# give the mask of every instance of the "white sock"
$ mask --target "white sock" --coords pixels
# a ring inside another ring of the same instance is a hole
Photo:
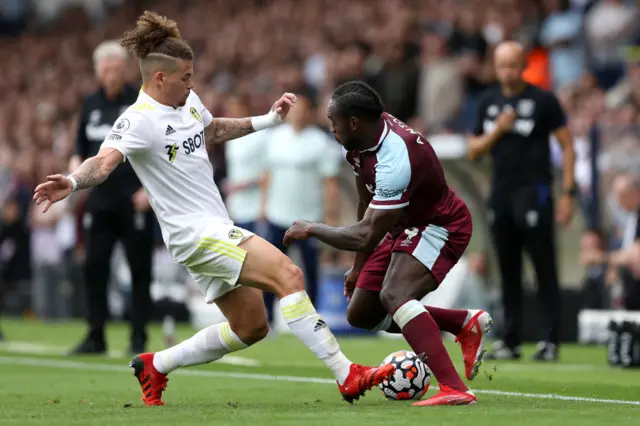
[[[154,366],[160,373],[167,374],[180,367],[184,367],[208,363],[216,360],[228,353],[240,350],[247,347],[231,329],[229,323],[224,323],[216,324],[203,329],[190,338],[168,349],[155,353],[153,361]]]
[[[293,333],[320,359],[330,368],[338,382],[343,385],[349,374],[351,362],[341,351],[337,341],[323,319],[317,313],[306,292],[302,291],[283,297],[279,302],[285,320]]]

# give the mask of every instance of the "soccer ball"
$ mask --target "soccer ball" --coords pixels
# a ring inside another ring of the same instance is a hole
[[[427,365],[412,351],[399,351],[391,354],[384,359],[381,365],[390,364],[396,368],[394,375],[380,383],[379,387],[386,398],[390,400],[418,400],[427,392],[430,382],[431,373]]]

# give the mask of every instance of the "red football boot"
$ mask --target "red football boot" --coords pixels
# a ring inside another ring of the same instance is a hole
[[[134,374],[140,383],[142,390],[142,401],[150,406],[159,405],[164,405],[162,398],[162,393],[166,388],[168,380],[167,376],[157,371],[153,364],[154,353],[144,353],[134,357],[129,366],[134,369]]]
[[[482,362],[483,357],[486,351],[484,347],[485,339],[487,334],[490,330],[493,323],[491,316],[486,312],[481,310],[475,312],[472,317],[457,336],[456,340],[460,345],[463,355],[465,370],[465,375],[468,380],[473,380],[477,375]]]
[[[445,385],[441,385],[438,393],[427,399],[416,402],[411,405],[416,406],[427,406],[450,405],[472,405],[476,403],[476,397],[469,389],[465,392],[455,390]]]
[[[391,376],[395,371],[395,366],[388,364],[378,367],[369,367],[352,363],[350,367],[350,372],[343,385],[338,384],[339,389],[342,396],[345,401],[352,403],[369,390],[378,385],[383,381]]]

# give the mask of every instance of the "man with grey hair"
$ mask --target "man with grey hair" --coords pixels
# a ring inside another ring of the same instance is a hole
[[[87,299],[87,316],[89,331],[84,341],[71,352],[75,354],[99,354],[107,352],[104,329],[108,314],[107,290],[110,274],[110,265],[114,244],[118,239],[123,245],[131,272],[132,290],[131,304],[129,309],[132,329],[130,351],[137,353],[144,352],[146,341],[146,325],[150,315],[151,303],[149,291],[151,279],[154,217],[145,193],[130,164],[125,162],[117,168],[102,185],[92,189],[87,198],[83,220],[86,245],[86,257],[84,271]],[[96,48],[93,54],[95,70],[100,87],[85,99],[82,108],[76,143],[76,153],[70,161],[70,169],[75,170],[80,163],[96,154],[117,119],[138,98],[138,89],[125,83],[125,69],[128,52],[116,41],[105,41]]]

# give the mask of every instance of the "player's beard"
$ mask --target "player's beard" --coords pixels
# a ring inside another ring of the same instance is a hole
[[[336,138],[341,145],[348,151],[354,150],[358,148],[358,144],[356,140],[354,138],[350,138],[346,137],[345,139],[344,137],[344,142],[342,142]]]

